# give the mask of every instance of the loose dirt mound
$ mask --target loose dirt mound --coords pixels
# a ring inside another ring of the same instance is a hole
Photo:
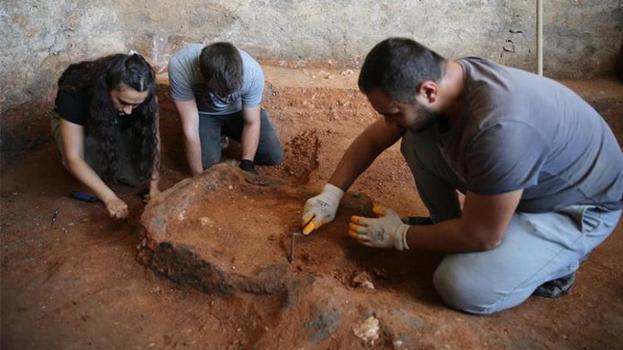
[[[308,183],[310,174],[319,167],[319,163],[318,159],[321,143],[316,130],[309,130],[296,135],[284,146],[284,160],[281,165],[274,167],[266,167],[263,172],[268,175],[276,176],[282,178],[288,178],[291,182],[301,185]]]

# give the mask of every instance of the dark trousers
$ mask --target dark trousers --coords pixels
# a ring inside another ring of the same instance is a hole
[[[241,143],[241,139],[244,123],[242,111],[233,114],[223,115],[214,115],[200,114],[199,121],[199,128],[202,156],[202,163],[204,170],[219,162],[221,158],[222,148],[220,141],[221,135],[227,136]],[[281,163],[283,158],[283,149],[279,139],[271,123],[267,112],[262,108],[260,113],[261,123],[259,142],[257,151],[255,155],[254,162],[258,164],[267,165],[276,165]]]

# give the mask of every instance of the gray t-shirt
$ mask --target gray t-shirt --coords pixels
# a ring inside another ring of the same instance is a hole
[[[558,82],[524,71],[499,65],[487,60],[478,58],[465,58],[458,61],[465,74],[465,101],[464,112],[457,125],[444,132],[437,128],[441,152],[448,163],[465,183],[468,191],[480,194],[498,194],[520,189],[524,190],[518,209],[525,212],[537,212],[554,211],[573,204],[599,205],[613,211],[623,207],[623,154],[611,130],[600,115],[587,103],[572,91]]]
[[[168,65],[170,92],[173,99],[179,101],[186,101],[195,99],[199,112],[214,115],[224,115],[236,113],[245,108],[257,107],[261,104],[264,85],[264,76],[260,65],[247,53],[239,49],[243,68],[243,79],[241,89],[234,92],[226,98],[222,98],[207,89],[199,68],[199,57],[204,45],[200,44],[189,44],[172,56]]]

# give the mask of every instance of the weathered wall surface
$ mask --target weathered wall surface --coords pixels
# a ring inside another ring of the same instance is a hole
[[[55,0],[1,0],[0,5],[0,111],[2,115],[2,149],[12,148],[10,140],[18,137],[21,127],[14,133],[7,133],[6,127],[23,124],[25,128],[30,125],[32,106],[41,103],[48,105],[55,92],[55,81],[68,63],[105,54],[136,49],[156,63],[164,63],[170,54],[187,42],[227,40],[261,58],[290,61],[300,65],[329,61],[356,67],[375,43],[389,36],[408,36],[427,44],[446,57],[474,55],[484,56],[505,64],[532,70],[535,66],[535,0],[452,0],[316,0],[258,0],[252,1],[230,0]],[[620,54],[623,37],[623,0],[547,0],[545,4],[545,73],[550,76],[571,78],[588,77],[612,73]]]

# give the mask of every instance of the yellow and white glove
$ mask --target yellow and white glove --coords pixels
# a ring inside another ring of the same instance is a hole
[[[349,226],[349,235],[357,240],[362,244],[370,247],[385,248],[393,247],[399,250],[409,250],[406,238],[406,234],[410,226],[403,223],[400,217],[394,210],[377,205],[374,205],[373,212],[380,216],[377,218],[369,218],[358,216],[352,216]]]
[[[325,224],[334,220],[340,202],[344,194],[343,190],[331,184],[327,183],[320,194],[307,200],[304,207],[302,218],[303,234],[308,235],[314,230]]]

